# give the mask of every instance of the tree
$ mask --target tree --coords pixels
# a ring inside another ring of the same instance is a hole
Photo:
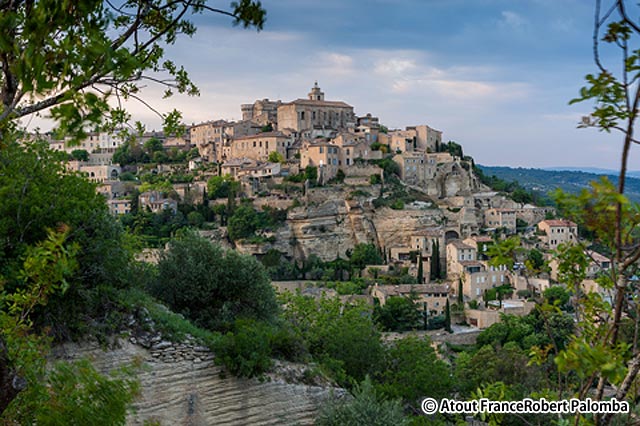
[[[159,82],[166,87],[165,96],[171,96],[174,90],[181,93],[198,94],[197,88],[190,81],[186,71],[164,57],[164,46],[173,44],[179,34],[193,35],[196,27],[185,18],[188,14],[209,11],[231,16],[235,24],[262,29],[266,13],[258,1],[244,0],[233,2],[231,11],[213,8],[203,0],[177,0],[169,3],[159,0],[134,0],[121,5],[95,0],[61,4],[52,0],[34,2],[5,2],[0,5],[3,32],[0,36],[0,55],[3,65],[0,75],[0,140],[3,145],[7,142],[7,132],[15,127],[15,120],[47,110],[57,122],[60,132],[82,138],[85,125],[101,125],[107,117],[111,129],[129,120],[128,114],[119,106],[111,107],[107,101],[112,96],[140,99],[138,93],[144,82]],[[180,115],[175,111],[163,116],[167,130],[176,130]],[[157,77],[153,72],[169,74],[167,79]]]
[[[76,150],[73,150],[70,155],[73,160],[84,161],[86,161],[85,162],[89,160],[89,153],[85,150],[80,149]]]
[[[375,374],[382,359],[383,349],[380,334],[371,316],[369,307],[361,303],[343,305],[338,298],[323,298],[319,300],[297,294],[293,295],[288,293],[283,297],[284,307],[283,317],[305,344],[309,353],[329,371],[341,385],[348,385],[352,380],[359,381],[363,380],[367,374]]]
[[[412,297],[405,297],[393,296],[388,298],[384,306],[376,307],[374,311],[374,317],[381,326],[384,331],[396,331],[400,332],[414,329],[418,327],[421,315],[415,303],[415,295]]]
[[[155,154],[164,151],[164,147],[162,142],[159,138],[155,137],[151,137],[151,138],[144,142],[143,148],[150,157],[154,157]]]
[[[382,265],[382,258],[378,250],[374,244],[358,243],[354,248],[352,252],[351,251],[350,262],[354,268],[360,271],[367,265]]]
[[[379,378],[380,384],[377,388],[390,398],[400,398],[417,412],[419,412],[419,403],[423,398],[428,397],[440,399],[449,396],[452,387],[451,372],[447,364],[439,359],[428,337],[421,339],[414,337],[408,337],[396,341],[390,345],[385,354],[384,361]]]
[[[228,221],[228,230],[229,238],[233,241],[237,241],[244,238],[248,238],[254,235],[257,228],[258,215],[252,206],[247,204],[243,204],[235,210],[235,211]]]
[[[408,420],[404,416],[401,404],[396,400],[389,401],[377,393],[373,384],[370,378],[367,376],[363,382],[355,387],[352,393],[354,398],[347,401],[328,401],[322,408],[318,418],[316,424],[320,426],[359,426],[364,424],[374,426],[400,426],[409,425]]]
[[[586,294],[581,299],[578,314],[580,332],[558,358],[563,371],[577,369],[585,378],[584,385],[577,390],[578,397],[584,397],[595,383],[597,389],[593,398],[601,401],[606,386],[612,383],[616,391],[615,396],[619,401],[626,398],[640,371],[640,351],[637,344],[632,342],[631,350],[623,351],[621,346],[628,348],[629,343],[622,341],[620,332],[623,315],[637,316],[635,305],[628,302],[630,292],[635,291],[629,280],[636,271],[636,265],[640,257],[640,219],[637,214],[638,205],[629,202],[625,195],[625,186],[631,145],[640,143],[634,136],[640,102],[640,87],[637,83],[640,76],[640,54],[635,44],[640,36],[640,28],[635,13],[630,13],[624,0],[612,1],[604,8],[601,0],[596,0],[593,51],[597,73],[586,75],[587,86],[582,88],[578,97],[570,102],[591,101],[595,103],[594,112],[582,119],[581,126],[596,128],[601,131],[621,133],[622,147],[617,187],[605,179],[593,183],[590,191],[584,191],[578,196],[557,195],[562,210],[582,227],[593,233],[596,242],[608,248],[614,257],[610,273],[599,281],[615,290],[615,296],[612,309],[599,302],[596,294]],[[595,415],[597,424],[604,425],[611,423],[612,414]],[[587,364],[588,360],[596,357],[611,360],[605,365]],[[581,282],[566,283],[571,287],[579,287]],[[636,320],[635,327],[637,333],[640,323]],[[607,63],[618,58],[619,63]],[[603,318],[595,323],[594,318]]]
[[[418,255],[418,263],[417,280],[418,284],[423,284],[424,282],[424,276],[423,265],[422,256],[420,255]]]
[[[443,273],[440,266],[439,240],[432,240],[432,251],[430,261],[430,279],[435,280],[443,278]]]
[[[169,250],[163,254],[158,264],[158,279],[151,288],[151,293],[168,304],[171,309],[186,316],[200,326],[213,330],[224,330],[229,328],[238,317],[266,321],[272,321],[277,311],[274,291],[264,268],[255,258],[232,251],[225,251],[220,247],[190,232],[184,232],[169,243]]]
[[[236,181],[229,174],[222,176],[214,176],[210,178],[207,182],[207,191],[212,199],[227,198],[232,194],[236,195],[240,188],[240,182]]]
[[[451,316],[449,299],[447,298],[446,302],[445,311],[445,322],[444,327],[447,332],[452,333],[453,331],[451,327]]]
[[[277,163],[283,163],[285,159],[284,160],[284,156],[280,153],[276,151],[272,151],[269,155],[268,157],[268,161],[270,162]]]

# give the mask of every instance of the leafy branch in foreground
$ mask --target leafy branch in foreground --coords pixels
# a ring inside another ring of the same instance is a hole
[[[205,0],[90,0],[80,1],[58,0],[0,2],[0,26],[3,30],[0,34],[0,142],[5,139],[7,132],[15,128],[17,119],[49,110],[51,117],[55,119],[60,133],[79,138],[85,136],[84,127],[102,125],[107,131],[125,125],[130,117],[123,107],[123,101],[129,99],[137,100],[154,110],[141,96],[142,83],[158,83],[166,88],[165,98],[176,92],[197,95],[198,91],[184,68],[165,58],[165,46],[174,44],[179,35],[193,36],[197,28],[188,19],[189,14],[208,12],[221,14],[233,18],[233,24],[262,29],[267,14],[258,0],[241,0],[232,2],[229,11],[209,6]],[[164,120],[168,132],[177,132],[180,116],[177,110],[164,115],[156,111]],[[115,106],[109,104],[113,98]]]
[[[640,371],[640,351],[636,342],[640,325],[638,307],[633,300],[638,291],[636,283],[631,279],[637,272],[640,255],[640,208],[625,197],[625,183],[631,146],[640,143],[634,136],[640,102],[640,49],[632,47],[640,41],[640,26],[629,14],[625,0],[596,1],[593,42],[594,60],[599,72],[586,76],[587,86],[581,89],[580,96],[570,102],[592,101],[596,104],[590,116],[584,117],[579,127],[593,127],[605,132],[618,131],[623,137],[619,175],[617,187],[606,180],[592,184],[592,189],[576,196],[560,195],[558,200],[562,210],[594,235],[594,242],[607,248],[612,255],[610,272],[599,277],[597,283],[604,289],[611,289],[614,293],[612,306],[602,299],[602,295],[594,292],[588,293],[581,288],[581,277],[571,274],[571,268],[566,268],[569,286],[576,289],[574,297],[578,300],[579,331],[565,351],[555,358],[561,371],[576,373],[581,381],[576,393],[581,397],[588,395],[598,400],[603,400],[606,387],[612,386],[618,400],[637,396],[629,395]],[[613,418],[611,413],[593,416],[596,425],[610,424]],[[606,47],[617,53],[621,64],[607,65],[603,60],[613,58],[614,54],[602,53]],[[631,339],[622,332],[623,327],[630,319],[633,330]],[[576,252],[566,260],[575,263]],[[585,418],[577,414],[576,424]]]

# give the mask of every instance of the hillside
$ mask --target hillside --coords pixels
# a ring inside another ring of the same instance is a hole
[[[600,179],[603,175],[578,171],[573,171],[547,170],[528,168],[518,168],[490,166],[479,165],[480,169],[488,176],[494,175],[499,178],[508,181],[518,181],[525,189],[546,193],[551,192],[558,188],[568,192],[576,193],[583,189],[589,188],[589,182]],[[626,187],[627,196],[634,201],[640,202],[640,179],[636,178],[628,177]],[[617,182],[617,176],[611,175],[606,175],[613,183]]]

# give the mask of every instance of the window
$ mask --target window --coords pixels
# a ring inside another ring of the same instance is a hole
[[[305,112],[303,111],[301,111],[300,116],[301,120],[304,120],[305,118]]]
[[[255,149],[256,145],[256,141],[253,141],[253,146]]]
[[[319,153],[321,153],[321,155],[324,151],[323,147],[321,147],[323,146],[319,147]]]

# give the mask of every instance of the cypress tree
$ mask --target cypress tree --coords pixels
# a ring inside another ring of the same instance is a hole
[[[450,308],[449,299],[447,298],[445,310],[445,330],[450,333],[452,333],[453,332],[451,328],[451,319]]]
[[[418,274],[417,276],[418,284],[422,284],[424,283],[423,268],[423,264],[421,255],[419,253],[418,258]]]
[[[436,240],[432,241],[432,250],[430,262],[430,278],[431,280],[435,280],[439,277],[438,270],[438,256],[439,258],[438,249],[438,248],[435,241]]]
[[[458,302],[462,307],[464,302],[463,295],[463,284],[461,278],[459,278],[458,287]]]

